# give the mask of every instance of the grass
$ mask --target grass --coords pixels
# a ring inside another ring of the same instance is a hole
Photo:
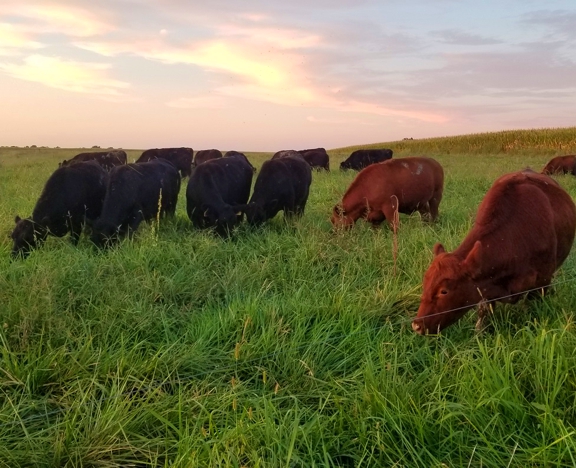
[[[475,335],[473,313],[435,338],[423,338],[411,332],[410,323],[418,306],[422,275],[430,262],[432,245],[439,240],[450,250],[456,247],[470,228],[478,203],[497,176],[528,165],[540,170],[552,153],[537,146],[510,153],[493,150],[500,135],[486,136],[484,151],[433,151],[467,139],[406,142],[421,145],[413,154],[431,154],[445,166],[446,186],[438,223],[425,226],[417,215],[401,216],[397,272],[393,275],[392,234],[387,228],[373,230],[361,221],[349,232],[331,233],[329,215],[355,174],[350,172],[315,173],[305,217],[287,226],[281,215],[259,230],[241,226],[230,241],[193,229],[186,215],[183,189],[175,219],[158,226],[142,226],[135,238],[104,254],[95,252],[85,237],[75,249],[66,239],[51,239],[25,261],[9,261],[9,237],[14,215],[29,216],[44,183],[59,162],[78,150],[0,148],[0,365],[0,466],[231,466],[260,467],[357,466],[438,467],[575,466],[576,453],[576,406],[575,257],[572,253],[557,275],[555,293],[541,301],[498,306],[491,332]],[[350,148],[330,151],[333,169],[350,153]],[[575,197],[576,177],[560,176],[556,179]],[[248,153],[257,167],[270,155]],[[567,142],[576,131],[565,131]],[[140,153],[129,151],[130,161]]]

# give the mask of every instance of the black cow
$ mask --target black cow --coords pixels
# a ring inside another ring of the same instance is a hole
[[[113,151],[93,152],[87,152],[78,154],[71,159],[62,161],[59,165],[59,167],[67,166],[71,164],[75,164],[79,162],[95,161],[107,170],[109,170],[118,165],[122,165],[127,163],[127,155],[125,151],[121,150],[111,150]]]
[[[244,159],[249,164],[255,174],[256,170],[257,171],[255,167],[253,166],[245,155],[244,153],[232,150],[225,153],[224,157],[237,156]]]
[[[309,189],[312,179],[311,168],[309,164],[300,157],[284,157],[265,161],[256,180],[253,193],[249,203],[241,207],[246,216],[249,223],[253,225],[258,225],[275,216],[279,211],[283,211],[285,217],[302,216],[309,194]]]
[[[196,153],[194,161],[196,166],[197,166],[207,161],[220,158],[223,156],[221,151],[217,149],[208,149],[206,150],[201,150]]]
[[[187,202],[187,213],[194,226],[198,228],[214,228],[219,235],[225,236],[229,234],[236,224],[240,222],[242,217],[236,206],[247,203],[250,191],[253,174],[252,168],[242,155],[234,155],[224,158],[211,160],[197,166],[188,183],[186,194]]]
[[[136,162],[137,163],[149,162],[155,159],[162,159],[171,163],[180,171],[181,177],[190,177],[192,169],[193,153],[192,148],[184,147],[178,148],[163,148],[149,149],[143,152]]]
[[[372,164],[378,163],[392,158],[393,152],[391,149],[362,149],[354,151],[345,161],[340,164],[340,169],[347,169],[360,170]]]
[[[298,151],[308,163],[311,167],[318,170],[323,169],[329,172],[329,156],[325,148],[317,148],[313,149],[307,149]]]
[[[277,152],[273,155],[271,159],[275,159],[287,157],[301,157],[303,160],[303,155],[297,151],[295,150],[282,150]]]
[[[116,242],[121,238],[134,232],[142,221],[147,221],[155,219],[160,216],[174,215],[181,182],[180,176],[173,164],[162,159],[155,159],[144,163],[135,163],[116,167],[111,171],[101,215],[93,227],[92,241],[99,247],[107,247]]]
[[[33,211],[31,218],[22,219],[17,215],[15,219],[16,225],[11,235],[13,242],[12,257],[20,255],[26,257],[32,249],[41,245],[49,234],[59,237],[64,237],[69,231],[72,244],[77,244],[84,225],[93,221],[100,215],[105,196],[108,174],[104,168],[94,161],[76,163],[58,168],[47,181]]]

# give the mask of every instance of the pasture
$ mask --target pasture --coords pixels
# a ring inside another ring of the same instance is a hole
[[[329,216],[356,173],[338,171],[339,164],[353,149],[330,150],[332,173],[315,172],[304,218],[285,224],[281,214],[261,228],[252,229],[244,224],[227,240],[193,229],[187,216],[184,183],[175,220],[141,226],[135,237],[102,254],[83,236],[78,247],[53,236],[25,261],[10,261],[10,233],[15,215],[29,216],[45,182],[59,162],[81,151],[72,149],[0,148],[0,466],[210,466],[261,467],[358,466],[437,467],[576,466],[576,249],[556,275],[554,293],[540,301],[498,306],[489,331],[475,335],[473,312],[437,337],[420,337],[409,326],[418,308],[422,276],[432,258],[432,246],[439,240],[452,251],[471,227],[478,203],[497,176],[529,166],[539,171],[552,155],[575,151],[576,129],[533,140],[510,134],[517,147],[494,142],[499,136],[472,136],[469,144],[460,139],[419,140],[382,144],[395,150],[395,157],[426,154],[440,161],[447,177],[438,222],[424,225],[418,214],[400,217],[395,269],[392,232],[384,225],[377,230],[360,220],[351,231],[332,233]],[[576,198],[576,177],[555,177],[572,196]],[[246,152],[257,168],[272,154]],[[126,151],[132,162],[142,151]]]

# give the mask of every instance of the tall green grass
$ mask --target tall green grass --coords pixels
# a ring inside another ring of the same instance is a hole
[[[382,144],[381,143],[361,146],[363,148],[375,148],[384,146],[393,149],[396,155],[435,154],[466,154],[470,155],[493,154],[520,154],[529,155],[533,154],[548,155],[571,154],[576,153],[576,127],[562,128],[535,129],[525,130],[512,130],[497,132],[472,134],[434,138],[395,141]],[[344,148],[349,152],[360,146]]]
[[[470,152],[444,154],[430,150],[446,169],[446,185],[438,223],[427,226],[417,215],[401,217],[396,275],[393,268],[391,232],[385,227],[375,230],[360,221],[350,232],[331,232],[329,218],[332,206],[337,203],[355,174],[350,172],[315,173],[305,217],[287,225],[280,216],[258,230],[242,225],[229,241],[193,229],[186,215],[183,189],[176,218],[160,225],[142,225],[135,238],[106,253],[96,252],[85,237],[76,248],[65,239],[52,238],[25,261],[9,261],[10,239],[14,215],[28,216],[46,180],[61,159],[70,157],[75,150],[0,149],[0,312],[0,466],[251,466],[258,467],[359,466],[438,467],[575,466],[576,453],[576,334],[574,325],[576,260],[572,253],[557,276],[555,292],[544,300],[497,307],[490,332],[476,335],[472,313],[434,339],[413,334],[409,325],[418,306],[422,275],[430,262],[432,244],[441,240],[449,250],[456,247],[470,228],[478,203],[497,176],[529,166],[539,170],[550,157],[538,148],[521,154],[484,151],[481,158]],[[576,177],[560,176],[557,181],[576,196]],[[334,170],[350,150],[330,150]],[[257,167],[271,155],[248,153]]]

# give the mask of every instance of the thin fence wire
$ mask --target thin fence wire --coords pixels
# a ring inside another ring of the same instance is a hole
[[[9,422],[0,423],[0,428],[19,425],[24,427],[26,423],[53,416],[81,408],[93,406],[139,392],[157,390],[160,386],[172,381],[166,379],[162,381],[158,381],[153,385],[149,385],[116,394],[108,397],[100,398],[96,401],[92,400],[69,408],[58,408],[53,410],[40,412],[24,418],[19,418]],[[282,354],[285,350],[279,349],[273,352],[249,359],[241,361],[237,357],[234,364],[199,372],[185,376],[180,377],[172,383],[183,383],[192,381],[211,374],[223,374],[238,370],[239,364],[243,366],[270,359]],[[324,340],[307,342],[289,350],[292,352],[308,348],[317,345],[327,344],[334,341],[339,341],[354,336],[376,332],[388,327],[400,326],[413,321],[415,317],[408,319],[401,319],[393,323],[389,322],[384,325],[355,331],[335,336]],[[552,283],[548,286],[533,288],[519,292],[487,300],[483,300],[481,304],[488,304],[538,291],[576,281],[576,277],[572,277]],[[461,310],[474,308],[478,304],[471,306],[466,306],[450,309],[426,316],[427,318],[446,314]]]

